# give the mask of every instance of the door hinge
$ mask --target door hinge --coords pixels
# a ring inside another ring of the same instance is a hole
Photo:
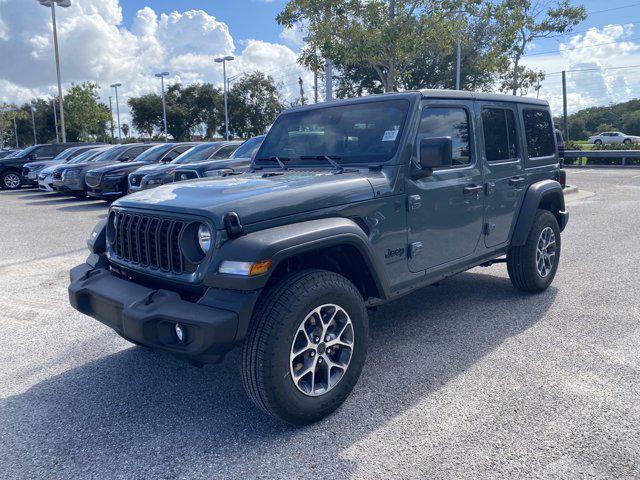
[[[495,230],[496,226],[496,224],[492,223],[485,223],[484,226],[484,235],[488,236],[489,235]]]
[[[414,242],[409,245],[409,258],[414,258],[418,256],[421,253],[423,246],[422,242]]]
[[[407,207],[408,211],[412,211],[416,210],[420,208],[422,204],[420,195],[410,195],[407,199]]]

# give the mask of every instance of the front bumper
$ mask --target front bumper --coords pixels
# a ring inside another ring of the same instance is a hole
[[[126,194],[126,188],[127,182],[126,177],[113,178],[103,177],[101,182],[97,186],[87,185],[87,193],[89,197],[103,199],[114,199],[122,196]]]
[[[117,277],[105,268],[94,267],[86,263],[71,269],[71,282],[68,290],[71,305],[80,312],[92,317],[113,329],[123,337],[152,348],[169,352],[175,355],[198,363],[214,363],[220,361],[224,354],[234,346],[239,317],[237,312],[207,305],[183,300],[178,293],[167,290],[149,288],[134,282]],[[175,334],[175,323],[180,323],[186,331],[185,342],[180,342]]]

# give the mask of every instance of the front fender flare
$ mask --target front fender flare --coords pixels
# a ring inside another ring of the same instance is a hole
[[[558,217],[563,219],[566,218],[564,197],[562,187],[559,182],[552,180],[545,180],[535,183],[530,186],[526,192],[517,220],[511,242],[511,246],[521,246],[525,244],[537,211],[541,203],[551,195],[558,208],[558,212],[552,212]],[[564,219],[563,222],[559,222],[561,231],[564,227]]]
[[[389,289],[383,265],[378,260],[366,234],[355,222],[347,218],[325,218],[276,227],[249,233],[235,239],[226,241],[214,256],[204,280],[205,285],[229,289],[252,290],[264,287],[272,273],[280,262],[295,255],[338,245],[348,245],[356,248],[364,260],[378,290],[383,298],[389,297]],[[218,273],[219,264],[224,260],[258,262],[267,259],[271,260],[273,265],[269,272],[253,277],[243,277]]]

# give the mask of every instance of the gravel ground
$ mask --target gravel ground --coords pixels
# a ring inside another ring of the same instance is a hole
[[[0,215],[3,220],[0,263],[0,478],[331,478],[640,478],[640,297],[638,233],[640,229],[640,170],[571,170],[570,182],[596,194],[570,195],[571,220],[563,238],[562,262],[553,286],[542,295],[528,296],[512,289],[503,265],[476,269],[406,297],[371,314],[370,355],[358,386],[344,406],[326,421],[298,430],[265,418],[244,396],[239,376],[237,351],[222,363],[198,369],[161,354],[131,346],[106,327],[72,310],[66,299],[68,269],[85,259],[84,241],[96,221],[107,213],[104,203],[72,200],[26,190],[0,193]]]

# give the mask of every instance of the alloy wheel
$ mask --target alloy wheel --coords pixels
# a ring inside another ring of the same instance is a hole
[[[9,173],[4,176],[4,182],[6,187],[10,189],[15,189],[19,187],[21,182],[20,178],[17,174],[13,173]]]
[[[290,371],[294,384],[299,391],[308,396],[320,396],[332,390],[344,376],[349,366],[352,356],[354,345],[354,331],[352,321],[344,309],[337,305],[331,304],[326,304],[316,308],[307,315],[299,326],[293,339],[290,354]]]
[[[537,242],[536,255],[536,263],[538,274],[544,278],[548,276],[552,270],[555,262],[556,254],[556,240],[554,230],[550,227],[545,227],[542,231]]]

